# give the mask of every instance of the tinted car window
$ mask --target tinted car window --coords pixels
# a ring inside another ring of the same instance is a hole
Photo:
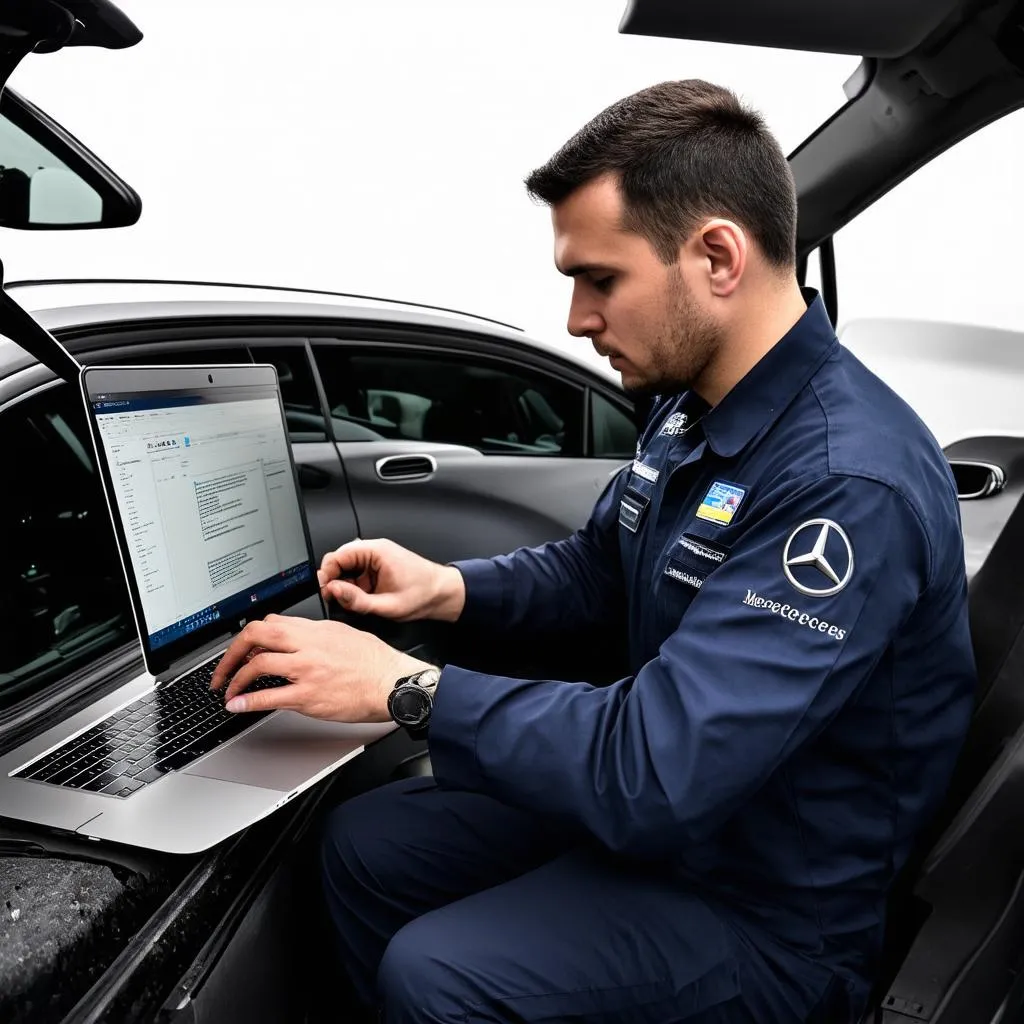
[[[388,438],[443,442],[469,446],[490,454],[579,455],[582,451],[583,389],[552,377],[504,362],[442,354],[436,356],[407,351],[353,352],[339,347],[318,346],[315,351],[332,416],[370,440]]]
[[[0,448],[5,454],[5,475],[18,485],[8,487],[0,509],[0,620],[4,625],[0,656],[0,706],[41,685],[66,675],[136,636],[123,574],[79,396],[71,387],[60,385],[0,412]]]
[[[230,346],[199,343],[193,346],[172,343],[161,347],[146,345],[134,349],[124,348],[90,361],[124,365],[166,365],[260,363],[272,363],[278,373],[289,436],[292,443],[327,440],[323,413],[316,390],[310,363],[304,345],[244,345]]]
[[[290,440],[294,443],[323,441],[327,440],[324,416],[305,346],[253,346],[250,351],[256,363],[272,363],[277,370]]]
[[[201,363],[218,364],[247,363],[251,361],[248,351],[244,346],[218,348],[206,345],[196,348],[178,345],[155,348],[150,345],[133,347],[125,347],[112,351],[106,350],[100,358],[84,356],[84,361],[114,365],[189,365]]]
[[[635,453],[638,436],[638,432],[634,421],[627,412],[596,391],[591,391],[591,442],[590,449],[595,458],[632,458]]]

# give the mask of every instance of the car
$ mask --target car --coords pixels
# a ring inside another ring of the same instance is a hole
[[[584,522],[596,497],[636,447],[635,411],[613,380],[514,329],[477,317],[388,301],[250,287],[111,281],[107,282],[9,283],[6,289],[84,365],[269,362],[276,367],[316,559],[350,538],[386,536],[437,561],[483,556],[560,537]],[[18,641],[0,653],[0,707],[25,687],[58,679],[135,639],[121,570],[93,462],[81,399],[75,386],[58,378],[11,341],[0,343],[0,442],[10,454],[12,477],[36,480],[35,487],[15,491],[0,518],[0,530],[11,542],[0,573],[0,603]]]
[[[10,500],[0,518],[0,603],[4,640],[0,648],[0,723],[3,750],[16,745],[52,714],[66,715],[142,669],[138,641],[75,377],[79,364],[271,363],[276,369],[316,559],[354,536],[388,536],[438,561],[487,554],[558,538],[584,522],[598,494],[636,450],[635,410],[609,369],[483,316],[370,297],[224,283],[82,280],[6,282],[0,344],[0,441],[5,446]],[[0,919],[0,1019],[51,1020],[82,1013],[142,1019],[162,1001],[212,932],[229,944],[234,925],[218,925],[225,912],[269,885],[316,807],[363,775],[380,782],[421,747],[395,735],[360,759],[364,762],[203,858],[172,857],[106,845],[101,854],[76,836],[39,832],[10,819],[0,825],[0,875],[11,905]],[[7,89],[0,103],[0,221],[10,227],[117,226],[138,215],[139,198],[92,154],[25,99]],[[305,930],[294,931],[267,965],[283,1004],[255,986],[251,1007],[235,992],[231,1017],[273,1020],[300,1019],[305,1010],[286,980],[300,975]],[[69,4],[79,25],[106,43],[135,35],[109,4]],[[407,648],[445,646],[444,630],[377,621],[368,627]],[[124,994],[147,976],[161,996],[145,1013]],[[540,655],[509,650],[508,665],[525,674]],[[601,652],[592,651],[574,667],[596,675],[603,669]],[[502,638],[465,637],[466,657],[474,646],[500,650]],[[26,17],[26,7],[0,4],[0,17]],[[142,957],[130,971],[117,964]]]
[[[0,752],[138,673],[141,661],[74,383],[78,363],[271,362],[277,369],[316,556],[351,536],[386,535],[439,561],[491,553],[564,535],[584,520],[598,493],[633,454],[640,409],[590,363],[505,325],[446,310],[365,297],[217,283],[83,280],[5,283],[0,313],[0,436],[7,461],[0,553]],[[429,770],[420,745],[395,732],[275,814],[201,856],[175,857],[92,842],[0,819],[0,873],[8,907],[0,917],[0,1018],[20,1021],[304,1021],[331,1017],[330,967],[317,914],[315,843],[319,818],[335,802],[399,774]],[[1024,687],[1020,682],[1024,594],[1016,576],[1024,533],[1024,440],[1009,433],[944,438],[960,493],[970,581],[971,622],[983,690],[947,803],[889,897],[889,935],[867,1021],[1024,1022],[1024,931],[1018,815],[1024,745]],[[799,251],[803,276],[816,273],[834,322],[839,298],[833,239],[845,226],[929,159],[1024,103],[1024,53],[1020,4],[932,0],[836,0],[825,20],[812,0],[739,0],[728,6],[631,0],[619,28],[625,32],[859,54],[864,63],[846,87],[848,102],[790,156],[800,200]],[[28,228],[130,224],[141,208],[132,188],[41,112],[7,89],[0,101],[0,225]],[[514,674],[552,672],[595,680],[615,677],[618,652],[562,642],[524,650],[453,626],[360,622],[395,644]],[[135,45],[140,34],[108,0],[61,0],[44,8],[0,0],[0,19],[16,29],[6,74],[20,56],[68,45]],[[5,142],[25,136],[54,157],[42,179],[4,152]],[[896,324],[884,344],[900,343]]]
[[[316,559],[354,536],[388,536],[439,561],[493,553],[564,536],[585,520],[596,497],[636,448],[633,408],[613,379],[515,329],[478,317],[398,302],[267,288],[159,282],[8,282],[7,291],[83,365],[270,362],[276,369]],[[11,487],[0,520],[0,608],[6,640],[0,648],[0,704],[5,742],[16,743],[52,707],[69,708],[142,668],[137,635],[94,461],[79,390],[11,341],[0,341],[0,431]],[[49,973],[18,968],[0,988],[0,1002],[40,1005],[36,990],[53,986]],[[36,836],[11,824],[3,853],[62,851],[74,859],[74,840]],[[435,628],[378,621],[369,628],[408,648],[437,641]],[[36,942],[46,944],[47,906],[28,909],[22,896],[19,921],[2,923],[13,929],[42,916]],[[134,852],[122,866],[151,876],[165,858]],[[75,990],[65,985],[45,1004],[44,1020]],[[176,879],[190,866],[182,859],[164,867]],[[590,653],[592,672],[601,669],[599,654]]]

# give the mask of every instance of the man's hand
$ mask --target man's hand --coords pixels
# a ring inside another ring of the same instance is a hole
[[[225,695],[227,711],[258,711],[287,708],[315,718],[352,723],[388,722],[387,698],[397,679],[432,667],[392,648],[373,635],[336,622],[311,620],[270,614],[266,619],[248,624],[226,650],[211,679],[211,689],[219,689],[230,679]],[[245,690],[262,674],[286,677],[291,685],[245,694]]]
[[[335,599],[347,610],[360,614],[374,614],[397,621],[432,619],[455,622],[461,613],[465,602],[465,585],[459,569],[432,562],[388,540],[356,541],[345,544],[325,556],[318,574],[324,600]]]

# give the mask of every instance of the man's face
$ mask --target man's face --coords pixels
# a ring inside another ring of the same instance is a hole
[[[621,373],[624,390],[634,394],[673,393],[695,386],[720,345],[720,329],[699,299],[700,262],[681,260],[665,266],[648,240],[622,228],[622,202],[614,178],[604,177],[583,186],[552,208],[556,267],[575,280],[567,328],[574,337],[590,337],[597,353],[609,357],[612,368]]]

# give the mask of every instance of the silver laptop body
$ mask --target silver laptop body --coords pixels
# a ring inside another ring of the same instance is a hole
[[[271,365],[164,367],[88,367],[81,374],[83,396],[147,671],[91,705],[0,757],[0,815],[93,838],[179,854],[202,851],[266,816],[391,730],[393,726],[328,724],[286,710],[258,716],[232,715],[215,706],[203,681],[231,639],[247,622],[275,612],[325,618],[315,564],[287,434],[276,372]]]

